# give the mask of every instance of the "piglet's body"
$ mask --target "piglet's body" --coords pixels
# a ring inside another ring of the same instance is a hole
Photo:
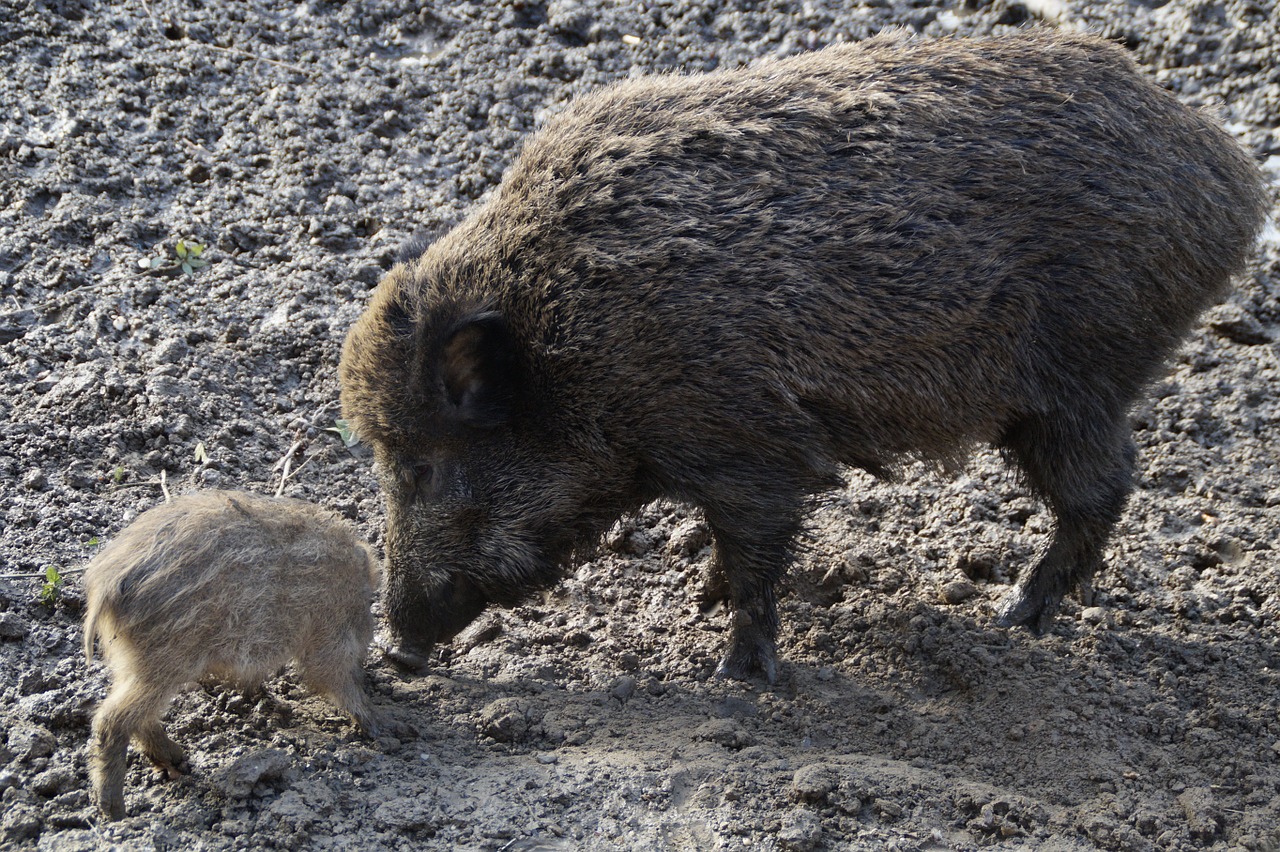
[[[370,605],[379,581],[378,561],[351,524],[328,511],[302,501],[222,491],[192,494],[145,512],[89,563],[83,576],[88,600],[84,636],[86,658],[91,659],[97,639],[113,676],[113,687],[92,721],[95,749],[91,769],[94,792],[104,813],[114,819],[124,815],[123,791],[127,743],[132,736],[153,763],[175,775],[184,751],[164,733],[159,719],[182,684],[210,674],[252,688],[293,660],[306,683],[352,716],[365,733],[376,734],[378,719],[363,688],[363,663],[374,628]]]

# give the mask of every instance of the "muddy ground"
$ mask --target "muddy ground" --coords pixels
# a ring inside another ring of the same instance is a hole
[[[86,793],[86,737],[107,673],[81,658],[79,568],[101,542],[170,491],[216,486],[268,492],[282,491],[338,509],[379,544],[382,512],[368,453],[328,431],[337,415],[336,366],[341,339],[406,237],[453,220],[493,187],[527,133],[576,93],[633,73],[728,67],[904,26],[930,34],[1000,32],[1015,26],[1075,26],[1121,39],[1149,72],[1189,103],[1213,110],[1276,180],[1280,175],[1280,39],[1273,0],[1103,2],[895,0],[713,3],[706,0],[498,2],[0,2],[0,574],[0,845],[6,848],[717,849],[1280,849],[1280,478],[1276,450],[1280,362],[1280,235],[1273,224],[1231,301],[1210,313],[1134,416],[1140,452],[1138,487],[1110,548],[1095,607],[1072,602],[1044,639],[993,627],[992,605],[1045,545],[1051,519],[991,452],[951,476],[920,467],[892,486],[857,473],[816,512],[783,609],[781,681],[772,689],[711,678],[727,632],[724,613],[700,613],[695,600],[709,557],[705,525],[686,506],[656,505],[617,526],[596,556],[551,593],[515,610],[492,612],[442,653],[430,676],[409,680],[376,660],[369,671],[377,702],[419,735],[371,742],[286,672],[260,698],[205,684],[176,699],[167,727],[190,752],[192,774],[172,783],[131,757],[125,821],[101,823]],[[200,243],[207,266],[184,273],[174,251],[178,240]],[[68,572],[49,605],[40,596],[47,566]]]

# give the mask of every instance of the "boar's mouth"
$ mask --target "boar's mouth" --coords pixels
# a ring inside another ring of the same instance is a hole
[[[426,593],[387,601],[388,633],[380,643],[385,657],[397,666],[418,673],[424,673],[429,666],[429,656],[434,646],[450,640],[484,611],[490,601],[463,574],[451,573],[439,586]]]

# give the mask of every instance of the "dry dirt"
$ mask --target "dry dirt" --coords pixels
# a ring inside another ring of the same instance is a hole
[[[684,506],[656,505],[617,526],[596,557],[543,599],[486,615],[418,680],[371,662],[375,700],[419,736],[371,742],[286,673],[261,698],[206,684],[180,695],[168,717],[169,732],[191,751],[192,774],[170,783],[132,757],[124,822],[101,823],[86,794],[87,725],[107,680],[79,654],[82,597],[74,568],[162,492],[217,486],[274,492],[289,466],[284,492],[338,509],[379,544],[382,511],[367,453],[328,430],[337,415],[336,361],[343,336],[406,237],[455,219],[496,183],[523,137],[576,93],[629,74],[729,66],[904,26],[930,34],[999,32],[1011,26],[1075,26],[1122,39],[1149,72],[1189,103],[1214,110],[1277,180],[1280,169],[1280,44],[1274,0],[1070,0],[650,1],[360,2],[0,2],[0,574],[0,847],[20,849],[972,849],[1280,849],[1280,477],[1275,450],[1280,414],[1280,235],[1273,223],[1231,301],[1212,311],[1134,416],[1140,450],[1139,485],[1110,548],[1095,607],[1072,602],[1045,638],[994,628],[991,606],[1046,543],[1050,518],[990,452],[952,476],[921,468],[893,486],[856,473],[817,510],[783,608],[781,681],[773,689],[711,678],[727,630],[724,613],[700,613],[694,599],[709,561],[705,525]],[[188,275],[175,267],[177,240],[201,242],[208,265]],[[69,572],[54,604],[38,602],[43,571]]]

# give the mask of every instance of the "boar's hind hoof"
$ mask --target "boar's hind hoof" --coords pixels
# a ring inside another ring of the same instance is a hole
[[[1005,628],[1024,626],[1037,636],[1042,636],[1049,628],[1062,600],[1061,594],[1048,594],[1044,595],[1028,594],[1023,588],[1017,588],[1006,595],[997,608],[996,624]]]
[[[755,646],[742,654],[741,649],[735,648],[720,662],[715,673],[717,677],[745,681],[749,681],[763,675],[768,684],[773,685],[777,679],[777,670],[776,655],[772,647]]]
[[[383,653],[385,658],[400,668],[416,674],[425,674],[430,664],[427,657],[398,644],[384,648]]]
[[[116,821],[124,818],[126,813],[123,795],[123,791],[101,791],[97,802],[99,809],[108,821]]]

